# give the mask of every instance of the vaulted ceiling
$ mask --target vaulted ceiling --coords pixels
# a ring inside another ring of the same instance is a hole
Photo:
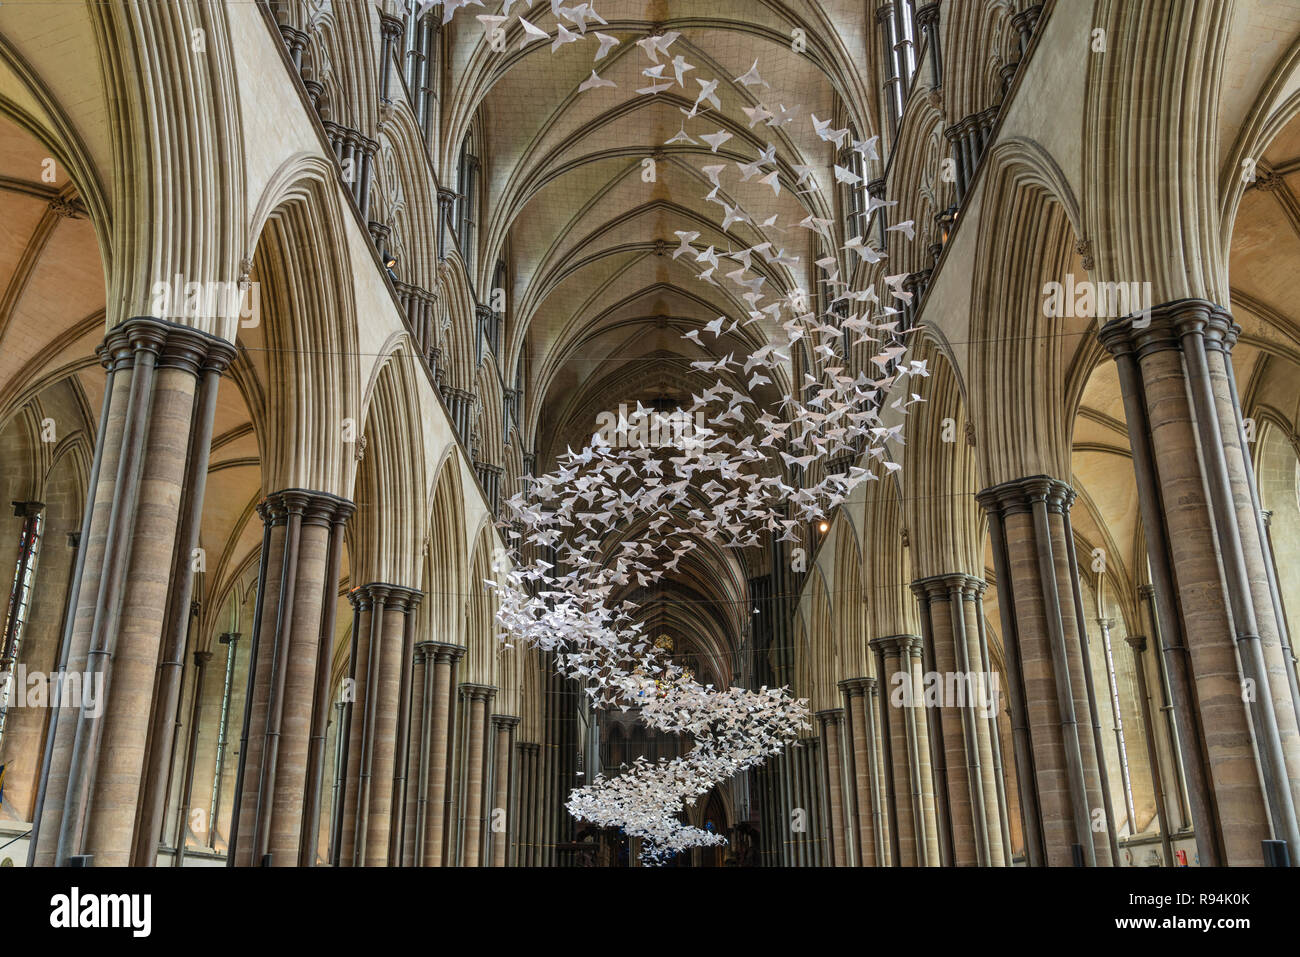
[[[623,403],[664,397],[689,402],[690,362],[710,356],[745,355],[767,341],[774,329],[769,317],[717,339],[704,333],[702,347],[680,337],[721,315],[744,320],[751,307],[724,276],[741,265],[723,257],[716,269],[696,257],[711,247],[719,255],[769,243],[749,274],[763,277],[764,304],[793,291],[813,289],[813,260],[824,254],[816,231],[797,225],[808,216],[833,220],[835,148],[815,135],[808,114],[847,125],[836,89],[857,86],[863,36],[842,32],[861,28],[861,4],[638,2],[623,0],[599,5],[608,25],[589,24],[585,38],[556,48],[540,41],[518,49],[524,33],[513,20],[507,50],[488,66],[463,53],[469,74],[480,76],[480,118],[487,210],[482,228],[486,255],[478,273],[486,278],[507,247],[511,267],[507,357],[524,356],[529,394],[538,412],[534,436],[540,463],[570,442],[589,438],[596,414]],[[778,174],[777,185],[758,182],[771,166],[742,184],[738,168],[770,149]],[[635,42],[655,30],[677,34],[654,77],[655,60]],[[469,17],[456,18],[456,49],[478,47],[482,29]],[[557,17],[540,4],[527,11],[515,4],[517,12],[555,36]],[[775,402],[792,376],[755,390],[759,405]],[[696,116],[688,116],[709,81],[716,81],[717,106],[703,101]],[[597,31],[620,40],[599,61]],[[763,105],[787,122],[770,122],[744,113]],[[601,80],[617,85],[577,90],[594,70]],[[718,165],[721,187],[714,195],[708,167]],[[757,62],[761,83],[739,83]],[[730,134],[715,150],[701,135]],[[678,232],[697,233],[683,255]],[[870,121],[860,118],[854,132],[870,136]]]

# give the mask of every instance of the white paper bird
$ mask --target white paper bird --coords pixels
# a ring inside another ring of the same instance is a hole
[[[712,788],[792,745],[810,726],[807,702],[794,699],[786,689],[718,688],[699,682],[651,643],[627,588],[648,589],[680,570],[682,558],[701,542],[724,548],[756,548],[764,538],[799,544],[809,522],[833,519],[833,510],[878,476],[865,464],[876,460],[889,474],[902,468],[885,445],[903,443],[902,418],[921,397],[898,386],[909,376],[930,374],[923,360],[903,360],[907,349],[896,306],[880,303],[872,285],[861,290],[840,279],[836,255],[816,255],[834,311],[816,312],[796,285],[800,259],[763,237],[758,244],[723,254],[741,266],[724,277],[749,306],[744,325],[771,339],[746,354],[707,355],[689,363],[691,374],[706,377],[690,405],[678,410],[691,428],[669,436],[663,449],[597,432],[586,447],[560,455],[552,472],[534,478],[502,506],[510,559],[493,564],[498,626],[509,645],[549,652],[561,674],[577,680],[595,707],[635,710],[642,724],[694,742],[688,753],[653,763],[642,758],[571,791],[565,806],[577,818],[642,838],[643,860],[652,864],[683,848],[724,842],[721,836],[682,824],[677,816]],[[771,144],[755,161],[738,164],[743,182],[756,177],[779,195],[778,169],[792,169],[796,185],[817,189],[813,166],[779,163]],[[644,92],[661,92],[682,82],[691,65],[675,56],[671,78],[661,62],[678,33],[636,41],[658,69]],[[696,252],[699,230],[677,230],[673,260],[691,252],[700,281],[716,286],[721,257],[714,245]],[[682,336],[703,349],[702,332],[748,348],[739,320],[722,315]],[[723,207],[722,229],[751,219],[720,196],[722,164],[701,169],[712,188],[706,199]],[[842,353],[845,328],[870,343],[872,331],[888,341],[863,367]],[[627,438],[635,428],[673,419],[638,402],[634,413],[617,415],[615,432]],[[741,107],[751,125],[785,126],[796,112],[782,105],[775,114],[765,106]],[[552,12],[584,31],[588,20],[604,23],[587,2],[567,9],[552,0]],[[722,111],[716,81],[698,80],[702,91],[687,117],[706,106]],[[857,235],[842,246],[870,264],[884,259]],[[901,273],[884,279],[891,301],[911,301]],[[816,470],[816,463],[840,454],[857,456],[846,471]],[[790,348],[804,339],[802,387],[796,388]],[[840,147],[846,134],[812,117],[819,137]],[[829,237],[831,221],[808,213],[798,225]],[[755,64],[736,81],[740,86],[767,86]],[[699,138],[715,152],[732,136],[721,130]],[[877,159],[874,139],[852,145],[866,159]],[[522,19],[526,44],[548,36]],[[888,227],[910,241],[915,235],[913,222]],[[601,59],[618,41],[597,32]],[[872,196],[867,213],[895,203]],[[765,282],[775,285],[774,301],[763,306]],[[748,392],[766,388],[761,412]],[[608,84],[593,71],[583,88]],[[777,228],[774,213],[758,223],[761,229]],[[683,127],[669,142],[693,142]],[[853,315],[838,308],[854,302]]]
[[[549,34],[537,27],[521,16],[517,18],[524,30],[524,36],[519,45],[519,49],[522,49],[530,43],[539,40],[545,40],[549,39]]]
[[[711,147],[711,152],[716,153],[722,144],[733,138],[734,135],[724,130],[720,130],[716,133],[703,135],[699,139]]]
[[[653,62],[658,63],[660,55],[667,56],[669,46],[680,36],[680,32],[670,31],[658,36],[650,36],[637,41],[636,42]]]
[[[672,64],[674,71],[677,85],[684,86],[684,81],[685,73],[694,70],[694,66],[688,63],[682,55],[678,55],[673,58]]]
[[[599,42],[599,48],[593,60],[598,61],[604,58],[612,47],[619,44],[619,40],[613,37],[597,31],[592,34]]]
[[[598,76],[595,70],[592,70],[590,77],[578,86],[578,90],[581,92],[591,89],[601,87],[616,87],[616,83],[611,80],[604,79]]]
[[[812,119],[815,130],[820,139],[833,143],[837,148],[841,146],[842,142],[849,132],[847,128],[836,130],[830,129],[830,120],[820,120],[812,113]]]
[[[557,34],[551,45],[551,52],[553,53],[561,46],[570,43],[578,42],[582,37],[569,30],[562,24],[557,24]]]
[[[837,183],[854,185],[859,184],[863,181],[861,177],[850,170],[835,164],[834,169],[834,175]]]
[[[747,87],[758,85],[770,88],[770,84],[760,77],[757,69],[758,65],[758,60],[756,59],[748,72],[734,79],[735,82]]]

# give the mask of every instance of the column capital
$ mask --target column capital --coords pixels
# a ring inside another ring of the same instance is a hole
[[[838,685],[849,697],[862,696],[874,689],[876,682],[875,677],[864,676],[841,680]]]
[[[1153,584],[1147,584],[1139,585],[1137,590],[1139,597],[1145,600],[1154,597],[1155,592]]]
[[[1067,482],[1045,475],[1034,475],[1005,482],[985,489],[976,494],[976,500],[989,514],[1006,515],[1031,511],[1034,503],[1040,501],[1045,503],[1049,512],[1065,513],[1071,507],[1077,493]]]
[[[1143,635],[1128,635],[1125,639],[1128,644],[1138,653],[1146,652],[1147,644],[1147,638]]]
[[[825,725],[833,723],[838,724],[843,722],[844,718],[844,708],[831,708],[816,712],[815,716]]]
[[[521,724],[521,718],[517,716],[502,714],[491,714],[490,720],[493,725],[498,728],[512,728]]]
[[[373,582],[355,587],[351,593],[367,593],[372,601],[376,599],[382,599],[385,604],[396,605],[413,607],[418,604],[422,594],[421,590],[388,582]]]
[[[382,38],[391,40],[401,36],[405,28],[405,24],[401,18],[385,13],[380,13],[380,30]]]
[[[481,700],[488,701],[495,695],[498,689],[494,686],[471,683],[460,683],[459,688],[462,695],[471,700]]]
[[[918,579],[912,582],[910,588],[920,601],[949,601],[954,592],[959,592],[964,599],[972,601],[981,596],[987,588],[987,583],[982,579],[965,573],[955,572]]]
[[[348,593],[348,597],[355,607],[364,610],[376,604],[382,605],[386,603],[391,586],[384,583],[370,583],[356,586]]]
[[[439,187],[437,191],[437,201],[441,207],[451,207],[455,202],[458,195],[455,190],[445,187]]]
[[[454,663],[464,656],[467,650],[464,646],[434,641],[427,641],[419,643],[425,648],[426,657],[431,657],[436,663]]]
[[[257,507],[258,512],[266,523],[274,525],[283,524],[290,513],[302,514],[304,524],[324,525],[345,522],[355,510],[355,506],[352,502],[330,493],[298,488],[289,488],[269,493]]]
[[[151,352],[159,368],[182,368],[197,376],[204,371],[223,372],[237,354],[234,345],[225,339],[194,327],[151,316],[136,316],[125,320],[110,330],[95,351],[103,366],[114,369],[133,365],[138,352]]]
[[[885,636],[872,639],[868,642],[870,646],[884,651],[887,657],[900,657],[905,653],[915,657],[920,657],[922,648],[922,640],[919,636],[907,634],[899,635]]]
[[[1019,29],[1026,25],[1028,30],[1032,31],[1042,11],[1043,5],[1041,2],[1028,7],[1012,17],[1011,20],[1012,25]]]
[[[404,613],[409,613],[419,606],[423,596],[422,590],[410,587],[390,584],[386,586],[389,590],[386,603],[389,607]]]
[[[1240,327],[1232,320],[1230,310],[1205,299],[1183,299],[1168,302],[1152,307],[1148,310],[1105,322],[1098,333],[1099,342],[1116,358],[1128,354],[1139,358],[1155,352],[1168,350],[1181,351],[1184,337],[1199,335],[1203,336],[1206,348],[1230,352],[1240,332]]]
[[[933,26],[938,22],[940,5],[937,1],[922,6],[915,10],[914,18],[917,26],[923,29]]]

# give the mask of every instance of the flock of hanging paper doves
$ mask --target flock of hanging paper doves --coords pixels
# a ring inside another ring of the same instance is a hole
[[[702,379],[691,406],[668,413],[643,408],[619,418],[621,436],[650,426],[667,440],[656,444],[614,441],[598,432],[581,452],[561,455],[555,472],[525,480],[526,489],[508,499],[504,528],[512,560],[494,568],[501,638],[552,653],[558,672],[577,681],[598,708],[638,709],[639,719],[662,733],[689,735],[694,747],[683,756],[651,762],[643,758],[572,792],[566,806],[575,817],[641,838],[643,859],[655,863],[687,847],[726,843],[720,834],[681,823],[682,811],[718,784],[780,752],[809,727],[807,704],[784,689],[713,688],[673,661],[646,635],[633,602],[615,596],[654,585],[702,540],[733,549],[801,539],[801,530],[822,519],[859,485],[901,468],[886,454],[885,441],[902,442],[902,421],[887,426],[879,413],[887,395],[907,376],[928,375],[924,361],[905,361],[900,305],[910,302],[903,274],[885,277],[886,301],[871,287],[857,292],[840,276],[838,255],[815,260],[833,308],[818,315],[802,291],[769,297],[754,262],[792,269],[800,260],[766,241],[725,251],[698,247],[700,232],[682,230],[671,258],[691,264],[699,279],[721,287],[720,277],[743,291],[744,316],[721,316],[684,336],[701,350],[762,319],[777,333],[747,356],[707,357],[689,363]],[[691,135],[685,126],[722,110],[719,79],[703,77],[673,46],[681,34],[670,31],[635,40],[649,62],[638,95],[653,96],[678,87],[696,94],[679,131],[667,144],[704,144],[713,155],[734,135],[723,129]],[[551,0],[555,35],[518,13],[522,48],[549,40],[551,50],[594,39],[597,64],[623,41],[588,27],[607,24],[588,2],[569,6]],[[782,230],[775,215],[758,220],[725,197],[726,162],[699,169],[713,187],[705,199],[722,207],[721,230],[746,223],[756,230]],[[804,377],[770,409],[759,409],[750,392],[780,382],[796,348],[804,350]],[[739,182],[783,189],[773,145],[749,162],[737,162]],[[811,123],[819,139],[877,161],[877,136],[862,142],[814,115]],[[761,122],[776,129],[803,119],[796,106],[742,106],[751,131]],[[846,371],[848,342],[876,342],[875,377]],[[878,263],[886,257],[857,235],[841,246],[848,262]],[[533,0],[505,0],[500,15],[477,15],[487,34],[506,29],[513,7],[531,8]],[[855,464],[805,485],[816,465],[843,453]],[[750,91],[771,90],[755,63],[732,81]],[[817,191],[813,166],[793,165],[793,190]],[[796,225],[833,241],[829,220],[809,215]],[[858,186],[863,180],[848,168],[834,164],[835,182]],[[462,7],[483,6],[481,0],[446,0],[443,23]],[[617,86],[594,70],[578,92]],[[889,403],[899,413],[921,398],[914,393]],[[891,203],[872,196],[862,221]],[[914,239],[910,220],[888,228]],[[675,428],[688,416],[691,429]]]

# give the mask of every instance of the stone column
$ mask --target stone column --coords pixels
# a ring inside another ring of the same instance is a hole
[[[457,195],[455,191],[445,187],[440,187],[437,192],[438,212],[438,218],[436,250],[439,264],[446,259],[448,234],[451,226],[454,206]]]
[[[940,861],[927,723],[921,692],[923,683],[920,637],[912,635],[897,635],[874,639],[869,643],[876,650],[878,675],[886,676],[886,686],[881,692],[882,725],[887,729],[887,756],[892,767],[891,799],[897,851],[897,866],[938,866]]]
[[[936,787],[943,788],[941,805],[946,813],[940,823],[949,839],[946,862],[955,866],[970,866],[987,863],[983,858],[983,814],[972,814],[972,807],[982,791],[979,785],[979,769],[972,767],[970,741],[973,730],[969,710],[956,704],[941,694],[928,714],[934,730],[937,776]],[[920,605],[920,617],[931,661],[931,671],[944,679],[961,671],[953,629],[955,618],[950,607],[952,597],[942,577],[914,581],[910,586]]]
[[[308,790],[303,815],[302,840],[299,862],[302,866],[316,866],[320,840],[320,816],[322,811],[327,737],[334,697],[331,684],[338,604],[338,587],[340,579],[345,525],[354,509],[351,503],[339,499],[332,513],[322,593],[322,611],[316,657],[316,671],[310,727],[311,734],[307,758],[306,779]],[[346,732],[341,722],[335,731],[340,741]]]
[[[70,625],[69,600],[79,571],[80,531],[65,529],[75,519],[71,515],[57,523],[45,520],[40,527],[44,542],[38,555],[37,577],[32,579],[31,610],[25,626],[20,650],[9,646],[7,657],[0,661],[0,669],[20,667],[50,675],[59,675],[65,647],[61,639]],[[3,734],[0,738],[0,763],[6,764],[5,795],[21,820],[38,821],[40,816],[39,791],[45,767],[46,746],[57,723],[56,683],[51,679],[48,688],[47,708],[11,708],[5,717]],[[19,503],[14,510],[29,513],[22,523],[28,535],[35,532],[34,510],[37,503]],[[37,599],[37,584],[44,584],[45,600]],[[66,552],[56,543],[61,536],[66,539]]]
[[[409,595],[403,623],[402,654],[402,667],[399,688],[397,734],[394,749],[394,769],[392,787],[392,822],[389,839],[389,866],[402,866],[406,827],[415,828],[415,821],[407,821],[407,794],[416,791],[408,780],[410,760],[413,684],[417,615],[416,609],[422,596],[418,591]]]
[[[914,16],[916,26],[921,32],[929,49],[931,65],[931,81],[933,89],[938,90],[942,87],[942,63],[939,22],[940,16],[940,4],[936,1],[916,8]]]
[[[947,807],[951,823],[953,862],[956,866],[1001,866],[1006,864],[998,783],[995,772],[994,741],[989,716],[997,713],[984,660],[977,602],[984,589],[984,582],[970,575],[955,573],[915,581],[911,586],[922,605],[922,618],[928,625],[933,642],[934,670],[941,680],[937,703],[927,700],[928,714],[936,719],[943,742],[948,793]]]
[[[515,845],[515,865],[523,867],[536,866],[536,843],[535,814],[538,800],[537,781],[537,762],[540,749],[538,744],[531,742],[518,742],[517,747],[519,755],[518,792],[515,830],[512,835]]]
[[[1172,867],[1174,862],[1168,817],[1168,808],[1165,796],[1158,743],[1155,737],[1151,703],[1145,671],[1145,653],[1147,646],[1147,638],[1141,635],[1129,635],[1126,639],[1132,650],[1136,677],[1138,706],[1142,719],[1147,745],[1148,756],[1165,866]]]
[[[933,783],[933,774],[927,710],[921,697],[921,690],[924,686],[924,673],[922,640],[917,636],[911,636],[911,642],[908,648],[913,689],[916,696],[913,707],[904,711],[911,724],[909,735],[911,749],[913,801],[921,808],[921,818],[924,825],[924,840],[918,843],[919,866],[941,866],[938,836],[937,814]]]
[[[868,703],[877,681],[870,677],[861,677],[839,682],[844,695],[849,743],[845,746],[851,755],[853,772],[852,781],[855,797],[858,857],[858,866],[877,866],[882,864],[878,842],[882,839],[881,798],[876,775],[874,756],[875,746],[874,721]]]
[[[1013,857],[1009,818],[1010,806],[1007,794],[1007,781],[1003,761],[1003,747],[999,721],[1002,708],[1002,695],[998,675],[992,668],[982,598],[988,583],[977,579],[968,615],[974,615],[974,628],[982,667],[988,693],[981,718],[986,725],[991,747],[992,768],[1002,849],[1002,861],[1007,866],[1011,866]]]
[[[833,858],[828,862],[833,866],[850,866],[850,850],[852,843],[848,836],[848,796],[844,794],[842,785],[844,764],[844,756],[841,750],[841,732],[844,720],[844,712],[841,708],[818,712],[817,717],[821,720],[824,761],[823,770],[827,784],[829,812],[827,846]]]
[[[395,44],[399,61],[402,61],[402,50],[399,42],[405,31],[405,25],[401,18],[380,12],[381,52],[379,66],[380,77],[379,88],[379,97],[381,104],[388,102],[391,83],[393,53]],[[404,61],[399,69],[405,66]],[[416,91],[411,91],[413,97]]]
[[[201,500],[202,489],[194,487],[193,477],[207,457],[217,378],[235,354],[231,343],[195,329],[148,317],[125,320],[110,332],[97,352],[110,373],[84,523],[82,571],[69,598],[67,668],[102,682],[108,699],[89,709],[60,708],[54,719],[32,845],[34,864],[53,865],[87,855],[99,865],[128,865],[134,853],[159,657],[169,636],[167,606],[175,601],[170,575],[179,549],[192,550],[198,532],[182,502],[187,489]]]
[[[393,833],[399,822],[395,791],[398,759],[402,676],[407,658],[405,653],[408,634],[407,621],[421,597],[417,590],[390,585],[384,608],[383,645],[376,689],[378,697],[375,707],[369,781],[371,793],[366,824],[367,834],[363,859],[365,866],[388,866],[394,863]]]
[[[1229,354],[1240,330],[1226,309],[1205,300],[1167,302],[1139,315],[1107,322],[1098,337],[1116,360],[1134,458],[1141,511],[1201,861],[1202,865],[1255,865],[1263,861],[1261,841],[1274,837],[1288,841],[1295,861],[1300,835],[1295,806],[1300,798],[1300,744],[1296,698],[1282,648],[1277,596],[1268,569],[1266,544],[1243,428],[1241,408]]]
[[[368,717],[362,692],[368,681],[371,662],[371,649],[378,646],[378,641],[371,642],[372,608],[375,592],[367,586],[358,586],[349,591],[348,597],[353,609],[353,625],[350,652],[350,698],[345,698],[345,722],[339,732],[342,736],[341,769],[342,793],[335,825],[333,855],[336,866],[355,866],[356,850],[356,822],[361,796],[360,779],[360,750],[367,733]]]
[[[405,822],[401,855],[401,867],[420,866],[419,854],[422,817],[426,808],[429,770],[427,757],[432,713],[429,703],[432,696],[433,677],[432,642],[422,640],[413,646],[410,692],[409,733],[406,754],[408,785],[406,789],[403,814]]]
[[[1032,788],[1033,799],[1021,801],[1027,817],[1036,805],[1040,819],[1026,821],[1026,839],[1032,865],[1039,863],[1036,842],[1041,835],[1043,864],[1069,866],[1077,844],[1087,866],[1112,864],[1109,840],[1093,828],[1097,820],[1114,830],[1108,818],[1085,673],[1089,665],[1084,654],[1075,597],[1073,547],[1066,516],[1074,492],[1064,482],[1041,475],[1000,484],[976,496],[988,514],[998,573],[999,601],[1006,638],[1009,681],[1016,707],[1023,710],[1025,755],[1018,754],[1018,776],[1023,787]]]
[[[801,739],[793,753],[795,758],[798,807],[803,808],[805,829],[802,834],[800,855],[801,866],[818,867],[824,862],[825,830],[821,807],[822,793],[818,772],[817,751],[820,741],[815,737]]]
[[[953,866],[953,823],[949,805],[949,780],[943,730],[943,717],[940,709],[935,707],[927,715],[928,741],[930,748],[933,782],[936,806],[936,818],[941,866]],[[935,656],[935,640],[929,602],[923,588],[919,595],[919,617],[922,635],[922,657],[926,673],[933,674],[937,671]],[[915,594],[917,586],[915,582],[912,587]]]
[[[420,860],[424,866],[442,866],[446,861],[446,835],[448,831],[448,796],[450,792],[451,744],[453,740],[450,731],[452,722],[456,664],[466,651],[464,647],[438,642],[425,643],[426,683],[428,693],[424,706],[428,732],[422,732],[420,745],[422,761],[417,800],[417,845],[420,849]]]
[[[492,867],[503,867],[507,865],[512,834],[511,821],[513,810],[511,803],[512,781],[514,768],[511,759],[514,752],[513,741],[515,729],[521,720],[516,716],[492,715],[491,720],[494,737],[493,801],[488,816]]]
[[[461,689],[467,715],[465,758],[462,768],[462,791],[464,795],[461,814],[461,842],[460,863],[466,866],[479,866],[482,859],[482,837],[485,784],[491,743],[487,735],[487,721],[491,700],[496,691],[495,687],[473,684],[462,684]]]
[[[898,859],[896,833],[894,829],[892,805],[888,799],[887,783],[890,777],[887,758],[888,733],[880,693],[880,681],[878,677],[871,679],[864,694],[864,708],[870,733],[868,739],[868,757],[872,770],[874,785],[873,792],[879,808],[876,843],[878,866],[893,866]]]
[[[194,777],[204,693],[204,686],[207,667],[213,656],[211,651],[201,650],[193,652],[193,660],[195,668],[195,678],[190,711],[190,721],[185,752],[185,763],[181,779],[181,802],[177,810],[174,866],[182,866],[187,845],[187,833],[191,810],[194,806]],[[204,805],[198,805],[205,810]]]
[[[787,848],[788,867],[804,866],[808,831],[811,826],[809,809],[805,806],[802,788],[802,776],[800,772],[800,753],[796,746],[787,746],[784,756],[784,772],[783,789],[785,793]],[[796,820],[800,829],[796,830]]]
[[[1168,648],[1161,637],[1154,588],[1149,584],[1139,586],[1138,593],[1144,608],[1152,642],[1153,652],[1152,659],[1155,667],[1157,688],[1160,696],[1160,711],[1163,716],[1164,741],[1169,759],[1171,777],[1165,790],[1172,790],[1177,798],[1179,817],[1178,831],[1189,831],[1193,827],[1190,807],[1185,783],[1188,779],[1183,766],[1177,726],[1178,722],[1172,697],[1168,670],[1166,666]]]
[[[420,595],[417,590],[385,583],[372,583],[353,590],[352,597],[358,609],[353,716],[350,731],[340,862],[346,866],[386,866],[391,862],[394,819],[394,784],[396,772],[403,653],[408,634],[406,620],[417,605]]]
[[[297,866],[303,862],[304,813],[314,784],[308,766],[317,707],[327,710],[329,702],[318,703],[318,665],[323,654],[327,660],[333,643],[321,633],[327,604],[336,601],[336,582],[327,581],[333,531],[353,512],[353,504],[328,493],[289,489],[270,494],[258,508],[266,526],[258,602],[257,636],[250,665],[253,675],[246,742],[239,757],[238,827],[233,829],[229,857],[236,866]]]

